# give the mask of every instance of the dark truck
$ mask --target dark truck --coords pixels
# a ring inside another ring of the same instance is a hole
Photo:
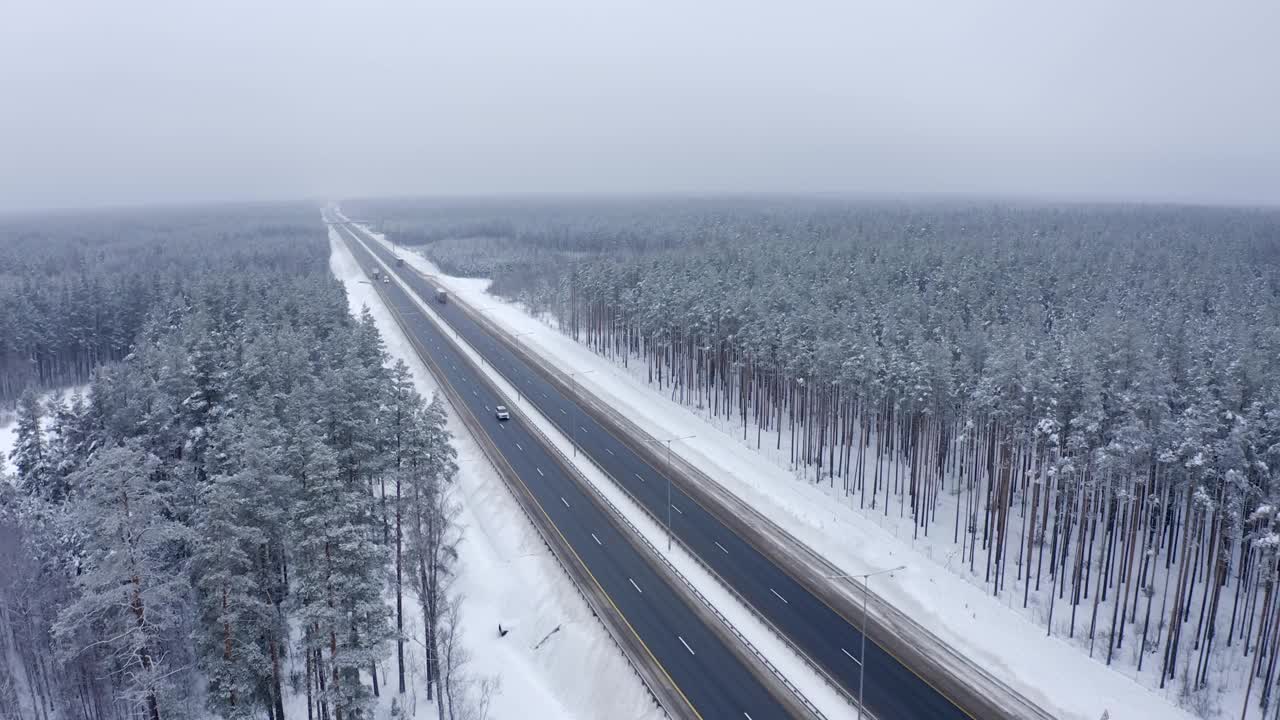
[[[435,293],[435,297],[437,302],[443,304],[447,302],[447,293],[444,289],[436,288]]]
[[[400,257],[396,257],[396,266],[399,267],[403,267],[405,264],[404,258]]]

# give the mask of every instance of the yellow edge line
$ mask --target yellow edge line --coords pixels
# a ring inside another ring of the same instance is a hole
[[[769,555],[760,550],[751,540],[744,536],[731,530],[729,525],[725,523],[717,513],[708,508],[686,492],[685,494],[687,498],[694,501],[701,508],[715,519],[723,526],[742,540],[763,557],[767,558],[773,564],[785,575],[802,587],[806,587],[806,589],[809,593],[811,595],[829,609],[838,617],[845,621],[850,628],[859,632],[859,633],[866,634],[862,629],[857,627],[853,622],[840,611],[824,600],[818,593],[808,590],[805,583],[786,571],[782,566],[774,562]],[[905,668],[932,689],[950,702],[963,713],[972,720],[976,720],[975,716],[969,713],[967,709],[948,694],[936,686],[927,679],[913,669],[910,664],[905,662],[892,651],[884,646],[880,643],[873,641],[875,645],[895,659],[901,666]],[[628,446],[631,444],[620,438],[602,423],[596,423],[607,433],[616,440],[622,444]],[[662,478],[667,479],[665,474],[655,468],[651,468]],[[420,277],[427,278],[426,275],[414,269]],[[621,484],[617,478],[610,475],[616,484]],[[748,604],[745,598],[743,596],[742,601]],[[642,645],[644,644],[642,639],[641,641]],[[663,669],[664,673],[666,672],[664,667]],[[647,645],[645,650],[648,651]],[[539,503],[539,507],[541,510],[541,506]],[[760,612],[757,608],[756,612]],[[558,527],[556,532],[559,532]],[[645,462],[647,466],[649,463]],[[595,579],[593,575],[593,582]],[[589,570],[586,571],[590,574]],[[604,594],[608,597],[607,593]],[[633,454],[635,451],[633,448]],[[601,588],[601,589],[603,593],[603,588]],[[626,621],[624,616],[624,622]],[[633,628],[632,632],[635,632]],[[652,658],[652,653],[650,653],[650,654]],[[683,693],[681,693],[681,694],[683,698]],[[638,633],[637,638],[639,639]],[[612,603],[611,598],[610,601]],[[621,615],[620,610],[619,613]],[[630,627],[629,622],[628,625]],[[661,667],[660,662],[659,665]],[[677,689],[679,691],[678,686]]]
[[[610,595],[601,585],[587,566],[578,555],[573,547],[531,492],[522,479],[520,484],[525,485],[525,490],[551,526],[564,542],[574,557],[617,613],[651,658],[697,718],[701,719],[702,717],[660,661],[654,655],[647,645],[622,612],[616,605]]]
[[[649,656],[697,718],[701,720],[702,716],[693,705],[663,665],[656,657],[648,646],[591,571],[556,524],[550,517],[524,481],[513,471],[528,496],[560,538],[582,568],[587,574]],[[425,363],[424,352],[417,340],[408,330],[400,314],[390,302],[383,303],[394,316],[420,357]],[[381,296],[383,291],[379,288],[377,292]],[[502,455],[495,443],[494,448]],[[447,378],[440,378],[445,382],[449,382]]]

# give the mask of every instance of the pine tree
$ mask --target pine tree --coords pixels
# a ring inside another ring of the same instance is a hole
[[[388,416],[386,426],[390,435],[386,449],[394,457],[392,469],[394,487],[393,516],[393,539],[395,611],[397,656],[398,690],[402,695],[406,689],[404,645],[407,639],[404,632],[403,594],[404,576],[404,525],[406,513],[404,487],[404,477],[406,470],[406,457],[412,438],[414,424],[423,404],[422,398],[414,388],[409,369],[403,360],[397,360],[391,371],[390,396],[386,412]]]
[[[186,569],[181,567],[182,547],[191,539],[188,529],[170,519],[170,501],[159,493],[153,476],[160,470],[160,460],[134,444],[101,450],[70,480],[76,500],[68,517],[68,528],[81,537],[76,584],[81,595],[60,613],[54,632],[63,643],[63,661],[75,660],[84,649],[73,644],[85,633],[102,637],[95,647],[109,656],[106,665],[120,672],[118,680],[130,700],[152,720],[161,720],[173,688],[165,648],[176,640],[188,587]]]
[[[57,503],[66,498],[67,478],[79,469],[81,463],[91,452],[91,419],[83,396],[77,392],[67,404],[59,394],[50,400],[47,411],[51,419],[51,436],[46,448],[47,462],[55,491],[50,500]]]
[[[306,461],[301,494],[293,515],[294,528],[292,542],[297,558],[295,574],[300,617],[309,634],[306,650],[327,661],[325,699],[335,714],[335,720],[355,720],[369,716],[372,695],[360,679],[360,671],[371,666],[390,637],[389,614],[381,595],[385,557],[374,541],[376,526],[373,500],[366,487],[343,477],[334,453],[315,436],[303,437],[299,443]]]
[[[405,496],[409,562],[413,586],[423,610],[425,643],[427,650],[426,676],[428,698],[435,694],[438,703],[443,703],[440,693],[441,667],[440,662],[441,634],[447,608],[447,595],[457,556],[456,508],[451,496],[450,485],[457,471],[456,452],[450,443],[443,402],[438,394],[425,409],[415,414],[402,475],[405,488]]]
[[[50,475],[46,454],[46,446],[42,424],[44,414],[39,397],[33,388],[28,388],[20,398],[14,448],[10,454],[20,487],[26,494],[44,499],[50,499],[63,495],[59,488],[49,486]]]
[[[200,646],[201,665],[209,676],[209,708],[223,717],[258,717],[264,707],[273,708],[279,703],[278,652],[284,644],[283,627],[277,619],[273,590],[278,591],[272,548],[278,492],[288,481],[273,470],[268,446],[272,433],[260,426],[242,426],[235,421],[221,431],[233,437],[227,454],[234,457],[238,470],[212,474],[202,487],[195,529],[196,539],[192,570],[201,603],[202,628]]]

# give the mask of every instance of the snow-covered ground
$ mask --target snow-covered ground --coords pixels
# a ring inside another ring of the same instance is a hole
[[[0,420],[0,477],[12,472],[13,468],[9,460],[9,454],[13,449],[16,438],[16,420],[12,415]]]
[[[1015,599],[995,599],[951,570],[952,557],[932,545],[911,540],[910,528],[900,529],[894,518],[862,511],[848,503],[835,503],[829,490],[805,481],[787,468],[785,455],[760,451],[740,441],[741,429],[721,428],[648,386],[644,380],[587,349],[520,307],[487,294],[488,280],[440,276],[444,286],[519,336],[521,342],[567,371],[593,371],[578,377],[583,386],[619,408],[656,438],[695,434],[694,438],[673,444],[673,449],[851,575],[904,564],[908,569],[877,580],[873,589],[941,638],[1058,717],[1096,720],[1106,712],[1112,720],[1189,718],[1193,715],[1174,705],[1176,687],[1163,696],[1056,637],[1046,637],[1045,628],[1014,607]],[[439,275],[439,269],[416,253],[407,253],[408,261],[420,270]],[[1228,699],[1218,698],[1222,707],[1240,707]]]
[[[476,443],[450,410],[449,425],[458,454],[459,521],[463,529],[455,588],[462,596],[462,641],[472,660],[469,670],[475,678],[496,678],[499,684],[490,708],[490,718],[662,718],[636,676],[543,545]],[[411,367],[418,392],[430,398],[437,385],[369,284],[345,245],[331,236],[331,270],[346,285],[353,314],[368,305],[392,357],[404,360]],[[434,708],[421,693],[422,680],[415,676],[406,699],[406,711],[416,704],[417,714],[405,717],[434,717]],[[409,637],[422,638],[421,613],[415,606],[409,613]],[[382,680],[394,682],[394,655],[379,669]],[[415,669],[421,667],[421,642],[409,646]],[[391,693],[383,692],[382,710],[389,713]],[[512,632],[499,639],[497,624]],[[406,601],[406,610],[417,604]]]

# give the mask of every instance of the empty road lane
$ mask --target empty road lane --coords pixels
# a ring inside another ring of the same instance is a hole
[[[858,697],[861,635],[858,629],[708,511],[675,487],[668,502],[668,483],[661,469],[650,465],[598,423],[593,416],[560,391],[452,302],[437,303],[433,283],[410,267],[396,267],[394,254],[380,243],[362,235],[363,243],[390,267],[460,335],[566,435],[574,437],[578,447],[659,518],[671,517],[671,531],[812,661],[818,665],[852,697]],[[879,720],[966,720],[970,715],[869,637],[866,644],[865,705]]]
[[[664,581],[576,482],[567,474],[515,411],[509,421],[497,421],[494,408],[506,401],[494,394],[473,368],[397,283],[374,283],[387,305],[419,343],[445,372],[446,378],[484,424],[490,438],[533,494],[541,509],[563,536],[691,706],[702,718],[753,718],[760,720],[790,717],[784,707]],[[370,276],[376,261],[359,242],[348,242],[357,260]]]

